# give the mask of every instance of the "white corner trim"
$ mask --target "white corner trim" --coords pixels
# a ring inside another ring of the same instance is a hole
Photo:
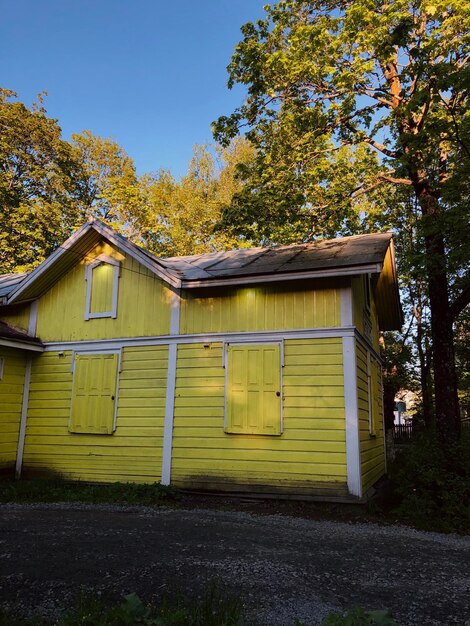
[[[352,292],[352,286],[345,286],[340,289],[340,300],[341,326],[352,326],[353,324]]]
[[[351,495],[362,498],[362,484],[360,450],[358,401],[357,386],[356,355],[356,341],[355,337],[343,337],[343,360],[344,382],[345,413],[346,429],[346,451],[347,477],[348,489]]]
[[[179,290],[174,289],[171,293],[170,314],[170,335],[179,335],[180,327],[180,310],[181,298]]]
[[[36,335],[37,325],[38,314],[39,300],[37,299],[32,301],[30,305],[30,309],[28,329],[28,335],[33,337]]]
[[[28,406],[31,376],[32,362],[32,356],[28,355],[26,358],[25,377],[24,379],[23,394],[21,414],[17,453],[15,473],[17,478],[21,477],[26,431]]]
[[[164,485],[169,485],[171,481],[172,447],[174,412],[174,404],[176,381],[177,349],[177,344],[170,344],[168,350],[168,365],[167,380],[166,399],[163,442],[162,474],[161,483]]]
[[[168,364],[166,394],[163,443],[162,472],[161,483],[168,486],[171,482],[172,451],[173,434],[174,408],[176,381],[177,359],[177,353],[178,347],[177,343],[171,343],[168,347]],[[173,290],[171,300],[170,327],[170,335],[179,335],[181,297],[178,290]]]

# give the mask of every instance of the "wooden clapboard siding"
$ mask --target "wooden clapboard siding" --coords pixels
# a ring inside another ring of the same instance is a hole
[[[3,376],[0,380],[0,468],[9,468],[14,466],[16,459],[19,430],[21,418],[26,362],[25,352],[11,348],[0,347],[0,356],[4,361]]]
[[[290,340],[285,342],[285,366],[283,370],[284,413],[284,433],[279,436],[228,434],[224,432],[224,387],[225,373],[222,363],[222,343],[180,345],[178,349],[172,465],[172,482],[180,486],[200,488],[217,488],[225,490],[283,490],[300,493],[320,494],[334,496],[346,494],[346,463],[344,417],[344,398],[341,339],[322,339],[318,340]]]
[[[326,280],[318,280],[305,283],[282,285],[266,285],[249,287],[190,290],[184,291],[182,300],[180,333],[184,334],[188,333],[254,331],[331,327],[340,325],[340,310],[339,283]]]
[[[93,481],[118,481],[152,482],[160,480],[161,472],[168,355],[168,346],[150,347],[124,348],[122,358],[122,370],[120,374],[116,431],[111,435],[89,434],[71,434],[68,428],[72,389],[72,353],[66,351],[62,357],[58,353],[48,352],[36,358],[33,365],[24,458],[24,466],[26,470],[50,469],[70,478]]]
[[[44,341],[77,341],[95,339],[164,335],[169,333],[171,291],[152,273],[130,257],[125,257],[108,244],[102,243],[91,251],[85,260],[81,260],[39,300],[37,335]],[[117,318],[97,318],[85,320],[86,288],[85,265],[101,254],[108,254],[121,262],[118,296]]]
[[[377,428],[375,436],[371,436],[369,430],[369,412],[367,378],[367,354],[365,349],[360,343],[356,341],[357,361],[358,401],[361,457],[361,470],[364,495],[385,472],[384,440],[383,423],[383,407],[381,379],[380,375],[373,376],[371,380],[376,382],[372,389],[372,397],[378,417],[377,422]],[[376,368],[376,374],[378,374],[378,365],[372,358],[370,366]]]

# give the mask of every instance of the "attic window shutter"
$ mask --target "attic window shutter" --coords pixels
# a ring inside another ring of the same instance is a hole
[[[87,286],[86,301],[85,320],[96,318],[117,317],[118,284],[119,278],[120,263],[111,257],[105,255],[101,255],[86,267],[86,275]]]

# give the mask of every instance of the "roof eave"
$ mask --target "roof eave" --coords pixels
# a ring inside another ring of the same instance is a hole
[[[0,337],[0,346],[16,348],[29,351],[42,353],[45,349],[43,345],[39,343],[24,341],[17,339],[9,339]]]
[[[321,278],[357,275],[372,273],[380,273],[382,269],[382,263],[368,264],[306,271],[302,272],[291,272],[270,274],[248,275],[241,275],[236,277],[203,279],[186,281],[181,281],[181,287],[185,289],[208,287],[214,287],[244,285],[260,283],[268,283]]]
[[[72,247],[74,243],[78,241],[85,233],[89,231],[92,226],[91,222],[87,222],[74,233],[69,238],[62,246],[60,246],[46,259],[35,269],[15,288],[10,293],[7,298],[7,304],[11,304],[20,300],[21,293],[24,293],[35,280],[42,275]]]

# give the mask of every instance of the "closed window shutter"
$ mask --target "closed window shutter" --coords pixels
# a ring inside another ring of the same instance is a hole
[[[114,275],[115,267],[108,263],[103,262],[92,269],[91,276],[92,276],[91,289],[90,312],[91,314],[112,312],[113,308],[113,293]]]
[[[78,433],[112,434],[114,427],[114,423],[116,384],[118,368],[118,354],[94,355],[76,355],[75,360],[72,404],[69,431]]]
[[[227,356],[227,375],[226,402],[227,408],[226,431],[232,433],[280,435],[281,431],[281,391],[280,350],[279,345],[248,345],[232,345],[228,347]]]

